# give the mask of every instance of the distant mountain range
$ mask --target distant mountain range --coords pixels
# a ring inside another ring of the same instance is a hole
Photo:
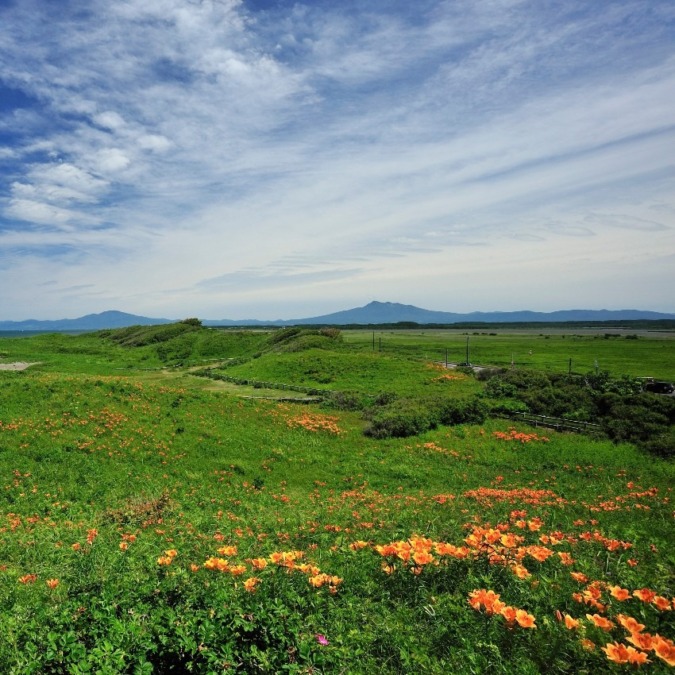
[[[675,314],[636,310],[564,310],[547,313],[529,311],[457,313],[427,310],[415,306],[396,303],[372,301],[365,306],[320,316],[289,320],[203,320],[203,324],[209,326],[278,326],[301,325],[366,325],[406,323],[429,324],[483,323],[591,322],[620,321],[675,320]],[[90,314],[76,319],[9,321],[0,321],[0,331],[89,331],[138,325],[152,325],[170,323],[176,320],[144,317],[117,311],[106,311],[98,314]]]
[[[91,314],[73,319],[49,320],[0,321],[0,331],[52,331],[57,332],[97,330],[113,328],[120,328],[135,325],[153,325],[173,322],[173,320],[144,317],[113,310],[95,314]]]

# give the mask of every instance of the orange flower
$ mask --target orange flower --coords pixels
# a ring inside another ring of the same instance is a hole
[[[244,574],[247,570],[246,566],[244,565],[232,565],[234,566],[230,566],[228,570],[231,575],[238,576]]]
[[[595,643],[592,640],[585,638],[580,641],[580,643],[585,650],[590,651],[594,651],[596,647]]]
[[[518,609],[516,612],[516,620],[519,625],[523,628],[536,628],[535,621],[535,617],[526,611],[522,609]]]
[[[24,584],[30,584],[34,583],[37,579],[37,575],[35,574],[26,574],[19,578],[17,582]]]
[[[640,649],[646,651],[653,649],[654,645],[654,640],[650,634],[646,633],[636,633],[631,634],[630,636],[626,638],[627,640]]]
[[[262,581],[256,577],[250,577],[244,581],[244,587],[246,591],[252,593],[256,591],[257,585]]]
[[[528,529],[531,531],[537,531],[542,527],[543,523],[543,522],[540,518],[536,517],[527,522]]]
[[[362,540],[358,540],[349,544],[349,548],[354,551],[360,550],[364,548],[369,546],[368,542]]]
[[[584,574],[580,572],[570,572],[570,576],[576,581],[580,583],[587,583],[589,579],[588,579],[587,575]]]
[[[670,666],[675,666],[675,645],[672,641],[655,634],[653,641],[653,648],[656,655]]]
[[[491,590],[480,589],[470,592],[468,602],[475,610],[480,611],[481,606],[485,606],[485,610],[488,615],[497,614],[506,606],[500,599],[500,595]]]
[[[237,546],[222,546],[217,549],[217,552],[219,555],[231,557],[237,554]]]
[[[671,611],[670,601],[666,598],[662,596],[657,596],[652,600],[652,604],[653,604],[661,611]]]
[[[433,562],[434,558],[432,555],[427,552],[423,551],[419,551],[414,554],[413,557],[414,562],[418,565],[424,565]]]
[[[119,549],[122,551],[126,551],[128,548],[128,543],[126,542],[121,542],[119,545]]]
[[[623,628],[627,630],[632,633],[639,633],[644,630],[645,626],[644,624],[641,624],[635,619],[633,617],[622,614],[617,614],[617,619]]]
[[[621,664],[628,662],[628,649],[625,645],[615,642],[607,644],[607,645],[601,649],[606,653],[608,659],[616,663]]]
[[[542,546],[537,546],[535,545],[527,547],[526,551],[530,556],[534,558],[539,562],[543,562],[553,555],[553,551],[547,548]]]
[[[223,572],[227,571],[229,568],[229,563],[226,559],[222,558],[211,557],[205,561],[204,566],[206,569],[213,570],[217,570]]]
[[[46,585],[51,589],[55,589],[59,584],[60,583],[58,579],[50,579],[46,580]]]
[[[619,586],[609,586],[608,588],[612,596],[616,599],[620,601],[624,601],[629,600],[631,596],[630,591]]]
[[[647,588],[642,589],[634,590],[633,595],[639,599],[644,602],[649,603],[653,602],[656,596],[655,592]]]
[[[574,618],[567,614],[564,614],[564,621],[565,625],[568,630],[574,630],[579,628],[580,622],[579,620]]]
[[[597,614],[592,615],[587,613],[586,617],[596,626],[601,629],[605,631],[610,631],[616,625],[611,621]]]
[[[517,564],[511,566],[512,571],[518,578],[523,579],[530,578],[531,574],[524,566]]]
[[[507,623],[513,625],[516,621],[516,616],[517,612],[516,608],[510,606],[506,606],[501,609],[500,613],[507,622]]]
[[[251,560],[250,561],[252,566],[257,570],[262,570],[266,568],[267,564],[267,560],[264,558],[256,558]]]
[[[560,557],[562,564],[568,566],[574,564],[574,560],[570,554],[566,552],[558,552],[558,556]]]
[[[522,537],[518,537],[510,532],[509,534],[505,534],[501,536],[500,540],[502,545],[507,548],[513,548],[519,544],[523,539]]]
[[[72,550],[77,551],[81,549],[81,544],[77,542],[71,545]]]

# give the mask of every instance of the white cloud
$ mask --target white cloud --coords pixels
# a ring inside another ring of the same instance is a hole
[[[56,278],[89,286],[86,297],[144,314],[165,306],[164,314],[227,313],[223,303],[267,313],[292,293],[298,308],[351,301],[363,294],[424,305],[431,296],[442,302],[438,288],[470,278],[472,309],[494,309],[511,298],[490,289],[490,283],[514,293],[539,275],[551,276],[551,289],[569,276],[575,248],[583,241],[607,282],[582,274],[610,303],[625,261],[618,240],[647,267],[649,258],[674,247],[675,207],[668,183],[673,174],[672,93],[675,89],[675,67],[666,18],[670,3],[655,1],[649,14],[637,0],[622,0],[602,9],[580,1],[552,7],[529,0],[462,0],[363,6],[280,4],[256,15],[236,0],[125,0],[113,3],[92,0],[85,15],[67,2],[53,15],[48,4],[28,1],[4,10],[0,36],[1,80],[31,96],[23,106],[0,116],[0,133],[11,129],[18,141],[0,149],[0,160],[10,167],[0,223],[0,251],[13,251],[15,271],[31,255],[51,263],[33,279]],[[567,284],[568,298],[547,294],[551,309],[572,304],[580,284]],[[504,251],[518,259],[518,274],[498,257]],[[634,285],[644,293],[653,275]]]
[[[61,208],[49,204],[28,199],[11,199],[5,211],[9,217],[33,223],[66,227],[73,221],[78,219],[78,214],[73,211]]]

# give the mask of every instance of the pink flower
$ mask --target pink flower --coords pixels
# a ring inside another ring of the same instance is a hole
[[[330,644],[328,640],[324,635],[320,634],[316,634],[315,637],[317,641],[320,645],[326,646]]]

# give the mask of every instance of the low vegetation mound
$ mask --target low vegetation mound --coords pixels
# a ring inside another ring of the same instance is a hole
[[[675,456],[675,397],[656,394],[644,390],[640,379],[624,376],[615,379],[605,372],[582,375],[572,374],[552,374],[534,370],[514,369],[490,372],[485,391],[486,398],[502,402],[492,408],[496,412],[526,411],[538,415],[555,417],[598,425],[597,430],[616,442],[632,442],[658,456]]]

